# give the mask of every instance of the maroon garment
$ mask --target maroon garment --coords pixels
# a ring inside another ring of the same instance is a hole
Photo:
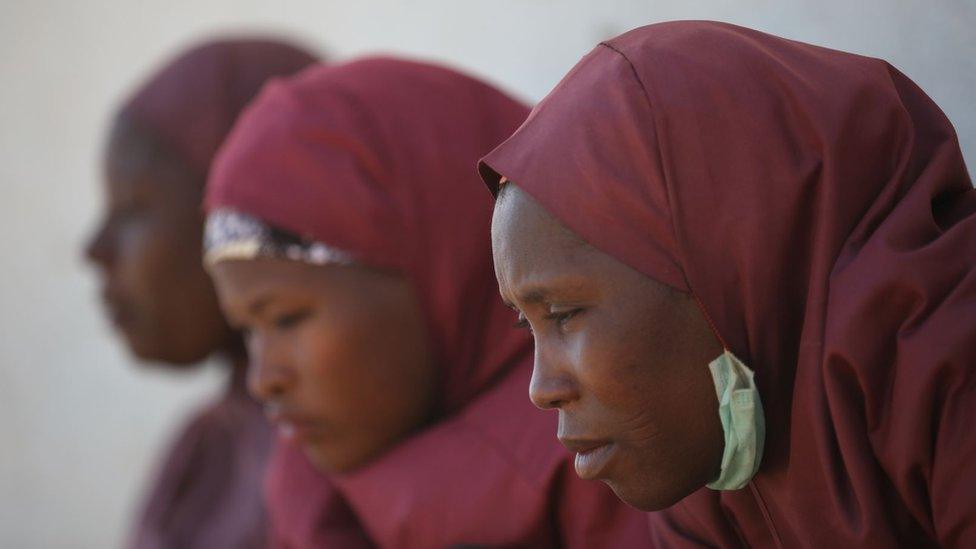
[[[604,485],[582,482],[569,473],[569,454],[555,441],[555,418],[533,408],[526,397],[532,350],[528,334],[513,327],[514,317],[498,299],[489,246],[491,202],[483,193],[473,169],[478,158],[517,127],[528,109],[483,83],[441,67],[375,57],[338,66],[313,68],[288,81],[271,84],[241,119],[221,151],[208,184],[207,208],[230,207],[287,231],[350,253],[359,262],[404,273],[417,289],[441,376],[440,420],[353,473],[329,479],[314,470],[295,448],[281,444],[269,472],[268,500],[277,547],[315,547],[336,539],[398,548],[442,547],[457,543],[590,546],[605,541],[620,544],[647,542],[648,533],[644,517],[616,501]]]
[[[271,432],[259,408],[246,394],[242,383],[232,383],[224,397],[195,417],[169,450],[156,482],[152,485],[130,541],[132,548],[230,548],[266,546],[266,520],[261,497],[261,483],[271,443]],[[214,41],[191,48],[166,65],[139,88],[121,110],[145,131],[150,133],[204,179],[213,156],[240,111],[269,78],[291,74],[315,61],[314,56],[281,42],[242,39]]]
[[[229,391],[225,397],[198,413],[171,445],[161,469],[154,481],[152,490],[130,542],[130,547],[142,549],[187,548],[258,548],[267,546],[267,532],[264,506],[261,495],[262,479],[272,441],[272,434],[259,405],[241,391]]]
[[[906,77],[883,61],[815,47],[723,23],[677,22],[639,28],[598,46],[539,104],[519,131],[485,158],[480,171],[496,190],[500,175],[512,180],[581,237],[655,280],[695,295],[726,346],[755,370],[767,425],[766,452],[759,473],[745,490],[721,492],[702,489],[666,511],[649,515],[653,534],[662,545],[775,546],[976,546],[976,439],[966,428],[976,416],[976,199],[951,123],[932,101]]]
[[[240,38],[209,41],[186,50],[155,73],[130,97],[122,109],[123,113],[131,116],[183,159],[192,168],[205,177],[214,156],[239,114],[270,78],[289,75],[317,62],[315,56],[294,46],[276,40]]]

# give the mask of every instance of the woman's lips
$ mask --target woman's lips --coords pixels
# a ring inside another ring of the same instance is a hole
[[[319,439],[319,430],[312,425],[297,423],[287,421],[277,422],[277,432],[280,437],[290,442],[295,442],[304,445],[310,444]]]
[[[281,414],[272,412],[267,414],[270,421],[276,426],[278,435],[285,440],[302,444],[311,443],[321,437],[321,429],[317,422],[308,417],[288,414]]]
[[[113,326],[118,329],[124,331],[132,324],[132,317],[125,309],[120,306],[116,306],[112,304],[106,306],[109,317]]]
[[[578,476],[585,480],[594,480],[602,477],[613,455],[614,447],[611,441],[603,440],[593,441],[574,439],[561,439],[562,443],[570,450],[576,452],[575,467]]]
[[[135,324],[135,317],[132,313],[132,310],[124,304],[117,301],[111,301],[105,300],[105,310],[115,329],[128,334],[133,328]]]
[[[103,288],[101,292],[101,296],[104,309],[112,324],[117,330],[126,331],[133,325],[134,319],[131,305],[117,293],[107,288]]]

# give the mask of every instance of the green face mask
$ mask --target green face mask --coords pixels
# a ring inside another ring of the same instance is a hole
[[[714,490],[737,490],[745,487],[758,470],[762,457],[765,433],[764,416],[759,394],[754,383],[754,372],[746,366],[730,352],[727,351],[709,364],[719,402],[719,413],[725,437],[725,445],[719,477],[706,486]]]

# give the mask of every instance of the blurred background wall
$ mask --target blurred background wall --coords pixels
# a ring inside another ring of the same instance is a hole
[[[598,41],[644,23],[675,19],[715,19],[741,24],[799,40],[887,59],[918,82],[942,107],[956,126],[970,166],[976,163],[976,0],[818,0],[789,2],[768,0],[491,0],[286,0],[171,0],[164,2],[121,0],[4,0],[0,5],[0,337],[0,548],[97,548],[118,546],[158,451],[186,413],[221,385],[220,372],[206,367],[181,375],[133,365],[101,317],[94,275],[80,260],[79,248],[99,212],[99,156],[107,115],[121,95],[177,48],[215,33],[257,31],[288,36],[339,59],[378,50],[441,60],[485,77],[526,100],[538,100]]]

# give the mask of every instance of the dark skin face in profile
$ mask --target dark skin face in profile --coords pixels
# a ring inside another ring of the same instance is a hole
[[[195,364],[217,350],[239,354],[239,340],[221,316],[212,283],[201,265],[202,216],[200,206],[203,184],[201,177],[191,171],[175,157],[162,150],[149,134],[121,115],[116,121],[110,136],[105,162],[105,209],[99,225],[86,247],[87,259],[98,267],[101,277],[103,302],[115,328],[124,336],[132,353],[140,359],[178,365]]]
[[[508,183],[496,203],[492,227],[493,258],[502,297],[534,332],[535,361],[530,390],[531,401],[542,409],[559,410],[559,441],[577,454],[576,468],[580,478],[604,480],[624,502],[646,511],[666,508],[718,477],[724,443],[715,390],[708,366],[723,350],[693,299],[653,280],[583,242],[520,189]]]
[[[437,372],[430,355],[424,317],[413,287],[403,277],[358,266],[314,265],[280,259],[222,260],[211,269],[224,312],[233,325],[243,330],[250,359],[248,386],[253,396],[264,402],[270,419],[277,424],[279,434],[300,444],[308,458],[323,472],[348,472],[375,457],[429,421],[435,404]]]

